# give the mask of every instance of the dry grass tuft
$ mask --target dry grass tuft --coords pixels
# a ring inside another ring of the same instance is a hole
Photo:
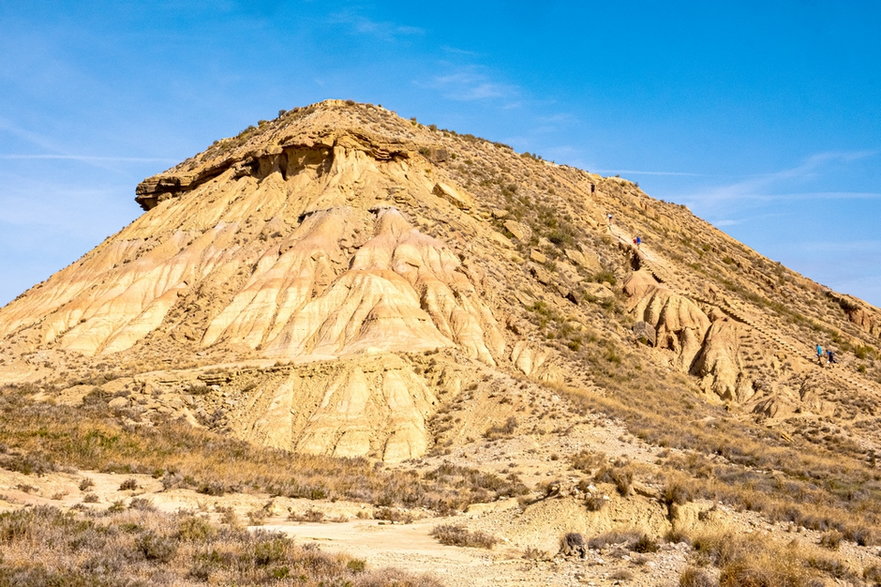
[[[502,478],[492,474],[453,465],[443,465],[421,477],[413,471],[388,471],[364,459],[324,457],[258,447],[177,421],[161,421],[150,427],[122,425],[99,400],[77,408],[30,402],[13,385],[0,389],[0,444],[6,447],[0,455],[0,467],[35,475],[61,469],[74,468],[126,474],[139,473],[161,478],[164,488],[189,487],[207,495],[222,495],[229,492],[252,491],[288,497],[315,499],[342,498],[385,506],[424,507],[444,514],[461,510],[471,503],[492,501],[500,497],[526,494],[528,490],[514,475]],[[123,483],[119,490],[137,490],[137,483],[132,478]]]
[[[316,549],[297,546],[288,538],[280,534],[214,526],[204,519],[189,513],[167,514],[130,510],[118,513],[80,516],[50,507],[38,507],[0,515],[0,584],[25,586],[60,585],[111,585],[277,584],[282,583],[367,586],[390,584],[407,585],[439,585],[438,581],[393,570],[367,570],[363,561],[340,555],[325,554]]]
[[[718,582],[704,569],[693,567],[687,567],[680,576],[679,581],[679,587],[718,587]]]
[[[651,444],[687,449],[687,456],[670,455],[661,464],[661,469],[669,479],[661,499],[669,506],[696,498],[704,498],[759,512],[772,520],[793,522],[807,528],[825,532],[836,529],[846,539],[861,545],[875,545],[881,538],[881,475],[862,460],[807,444],[788,444],[768,430],[726,415],[724,411],[708,406],[700,408],[713,418],[709,427],[696,417],[693,402],[682,403],[682,390],[666,383],[663,374],[658,375],[654,393],[642,395],[640,403],[632,401],[629,390],[620,390],[611,384],[605,397],[587,390],[561,386],[554,387],[588,411],[604,413],[620,419],[632,433]],[[633,470],[625,464],[601,466],[595,473],[596,479],[615,483],[621,493],[629,491],[628,472]],[[580,470],[593,470],[598,464],[588,453],[572,459]]]
[[[693,537],[693,545],[699,562],[704,565],[711,564],[720,568],[719,585],[725,587],[748,585],[773,587],[783,585],[798,587],[822,584],[822,577],[853,583],[858,581],[856,574],[841,560],[812,547],[805,548],[796,541],[783,545],[766,536],[754,535],[736,535],[729,533],[720,533]]]
[[[498,539],[488,534],[481,531],[469,531],[463,525],[447,524],[436,526],[430,534],[442,544],[447,545],[469,547],[476,547],[490,549],[498,542]]]

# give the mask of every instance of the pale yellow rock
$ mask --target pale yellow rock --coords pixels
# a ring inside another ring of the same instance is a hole
[[[741,328],[737,323],[726,320],[716,320],[707,333],[704,345],[692,368],[693,373],[702,378],[703,386],[706,391],[713,393],[722,399],[743,402],[749,399],[753,393],[751,381],[746,375],[739,350],[741,333]]]
[[[448,201],[459,208],[467,210],[473,208],[475,203],[473,196],[444,183],[436,183],[432,191],[436,195]]]
[[[232,410],[230,420],[237,434],[255,442],[284,449],[342,457],[370,456],[393,462],[421,456],[428,447],[429,437],[426,420],[433,412],[437,397],[422,378],[405,362],[392,355],[350,362],[321,363],[319,368],[292,369],[289,375],[280,380],[270,378],[253,390],[243,403]]]
[[[543,264],[547,262],[547,256],[540,252],[536,250],[531,250],[529,259],[537,263]]]
[[[590,272],[595,273],[602,271],[603,268],[596,254],[590,251],[584,252],[574,249],[569,248],[564,251],[567,257],[577,265],[585,269]]]
[[[562,381],[563,377],[561,370],[553,361],[553,353],[547,349],[540,348],[523,341],[518,341],[512,348],[510,358],[516,367],[526,375],[540,380],[557,382]]]
[[[652,201],[629,183],[517,155],[501,146],[400,121],[384,109],[332,100],[261,125],[259,129],[222,142],[139,186],[137,199],[147,212],[90,252],[0,310],[0,384],[37,383],[37,399],[77,405],[101,383],[95,373],[132,373],[126,384],[100,388],[130,415],[163,413],[199,425],[216,426],[261,445],[321,454],[399,460],[422,456],[434,440],[426,423],[440,407],[458,406],[465,397],[485,397],[487,414],[456,430],[456,442],[478,437],[508,414],[487,389],[512,393],[526,379],[593,388],[585,353],[603,353],[628,357],[619,374],[649,373],[648,362],[658,362],[690,373],[712,398],[777,420],[788,414],[835,414],[835,405],[822,398],[876,393],[877,377],[867,350],[880,330],[881,312],[854,298],[839,296],[767,262],[677,206]],[[812,322],[854,338],[836,371],[820,370],[797,345]],[[629,298],[624,318],[612,302],[620,292],[590,279],[603,270],[621,276],[639,264],[651,269],[632,272],[622,288]],[[574,237],[548,269],[553,219]],[[657,349],[633,341],[632,323],[645,322],[645,333],[657,334]],[[635,258],[631,240],[638,232],[649,242]],[[787,304],[787,312],[769,312],[764,300]],[[71,387],[81,378],[99,383]],[[643,389],[638,378],[626,385]]]
[[[504,223],[504,227],[509,231],[514,238],[522,242],[528,242],[532,235],[532,230],[524,224],[514,220],[506,220]]]
[[[615,294],[607,283],[586,283],[584,287],[585,292],[592,301],[601,302],[607,302],[612,300],[615,298]]]
[[[689,370],[702,346],[703,340],[710,326],[709,318],[694,302],[665,288],[649,286],[632,278],[625,285],[625,291],[635,296],[631,311],[637,321],[644,321],[656,328],[656,346],[673,351],[675,357],[673,362],[682,369]],[[638,297],[638,292],[643,292],[642,298]]]

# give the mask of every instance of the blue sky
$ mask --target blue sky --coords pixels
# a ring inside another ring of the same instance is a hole
[[[826,285],[881,305],[881,2],[867,0],[599,2],[323,2],[319,1],[59,2],[0,0],[0,277],[0,305],[79,257],[142,213],[132,199],[137,182],[280,110],[335,97],[382,104],[404,117],[505,143],[558,162],[632,179],[653,197],[681,203],[758,251]]]

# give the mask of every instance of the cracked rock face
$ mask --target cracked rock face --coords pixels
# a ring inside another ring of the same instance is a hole
[[[675,355],[674,363],[679,367],[688,370],[701,350],[706,333],[710,326],[710,320],[697,304],[690,299],[658,285],[646,272],[637,272],[625,285],[625,290],[631,297],[631,312],[636,319],[653,327],[655,332],[655,346],[673,351]]]
[[[754,393],[751,380],[747,375],[740,353],[740,328],[736,323],[725,320],[718,320],[712,324],[708,332],[703,346],[692,367],[692,373],[702,378],[705,391],[712,392],[724,400],[732,400],[742,403],[750,399]]]
[[[320,367],[291,371],[283,378],[270,378],[250,392],[232,412],[230,419],[233,428],[240,437],[270,446],[310,453],[341,457],[372,456],[391,463],[421,456],[429,444],[427,421],[437,401],[435,393],[407,362],[394,356],[379,356],[377,360],[325,363]]]
[[[97,388],[112,396],[112,406],[146,422],[154,415],[181,418],[268,446],[320,454],[397,461],[417,457],[445,442],[466,442],[506,423],[514,389],[599,389],[597,381],[620,375],[636,391],[643,383],[635,373],[690,375],[694,391],[705,391],[708,399],[779,418],[796,408],[824,414],[829,388],[875,390],[874,348],[881,313],[856,299],[827,292],[734,242],[679,206],[651,200],[633,184],[516,153],[510,147],[404,120],[378,106],[330,101],[290,111],[224,140],[138,186],[135,199],[146,212],[77,261],[0,309],[0,382],[40,385],[39,398],[72,402]],[[800,340],[814,340],[813,321],[850,337],[859,356],[842,356],[850,371],[830,371],[805,394],[798,387],[819,366],[800,355]],[[453,423],[439,423],[454,406],[466,407]],[[630,243],[636,233],[646,238],[641,252]],[[811,320],[791,321],[802,309]]]
[[[355,138],[343,136],[308,148],[299,147],[266,154],[249,163],[197,169],[180,179],[150,180],[139,191],[139,201],[151,209],[121,232],[1,312],[0,335],[38,349],[131,363],[143,355],[171,352],[227,358],[295,362],[340,361],[335,369],[306,377],[295,370],[284,380],[262,384],[246,410],[241,402],[226,407],[228,425],[238,436],[275,447],[339,456],[369,456],[394,461],[423,455],[430,440],[425,420],[434,412],[437,392],[395,355],[449,349],[488,366],[510,356],[503,332],[475,282],[479,267],[464,268],[462,260],[446,243],[419,230],[389,197],[446,202],[455,194],[457,210],[470,195],[445,183],[439,197],[438,182],[408,172],[406,160],[368,152]],[[366,368],[360,358],[381,355],[385,366]]]
[[[6,308],[0,337],[21,329],[38,333],[41,344],[89,355],[109,355],[136,348],[161,327],[190,329],[200,348],[223,345],[249,348],[255,356],[303,360],[402,350],[417,351],[458,345],[471,356],[492,365],[506,345],[490,309],[480,298],[470,278],[463,272],[460,259],[442,242],[415,229],[400,211],[391,206],[364,208],[339,195],[338,177],[351,174],[365,182],[381,182],[375,161],[340,153],[330,171],[331,181],[317,186],[311,169],[284,180],[277,174],[255,184],[253,178],[203,184],[192,194],[163,203],[77,263],[56,275],[34,294]],[[172,310],[196,290],[203,310],[200,324],[193,324],[194,312],[184,310],[179,318]],[[303,212],[303,199],[331,206]],[[308,187],[294,203],[290,194],[303,185]]]

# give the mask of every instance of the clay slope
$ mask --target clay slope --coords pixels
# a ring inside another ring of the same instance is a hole
[[[625,180],[600,176],[513,152],[509,147],[403,120],[381,107],[332,100],[288,112],[226,140],[137,186],[137,200],[146,213],[81,259],[0,309],[1,381],[33,381],[61,390],[112,368],[120,382],[112,392],[142,397],[141,410],[177,411],[197,425],[216,427],[269,446],[345,456],[367,455],[394,461],[421,455],[437,444],[431,418],[463,398],[466,385],[488,395],[492,377],[519,377],[550,384],[601,388],[610,380],[630,381],[633,368],[653,373],[680,373],[708,402],[776,421],[831,416],[839,405],[868,417],[881,402],[877,353],[881,312],[863,302],[828,290],[764,258],[675,205],[653,200]],[[815,342],[837,347],[840,362],[835,370],[821,368],[811,356]],[[855,439],[868,450],[881,449],[881,439],[870,429]],[[185,410],[155,398],[190,396]],[[636,234],[645,242],[639,249],[631,243]],[[459,438],[484,433],[462,429]]]

